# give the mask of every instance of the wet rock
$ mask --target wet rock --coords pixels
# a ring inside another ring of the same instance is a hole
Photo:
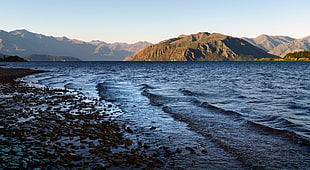
[[[0,109],[1,123],[0,129],[2,137],[0,152],[0,169],[34,169],[38,168],[57,169],[68,169],[75,168],[79,169],[92,168],[107,168],[112,166],[117,167],[158,167],[163,166],[157,158],[161,155],[149,155],[144,151],[152,147],[139,140],[138,145],[132,145],[134,141],[124,138],[123,132],[135,133],[129,126],[121,129],[119,125],[112,121],[107,119],[109,112],[118,114],[114,109],[112,104],[103,104],[96,100],[89,99],[83,96],[78,96],[65,90],[44,88],[35,88],[27,86],[19,81],[13,83],[4,85],[0,83],[0,91],[8,96],[12,96],[1,101]],[[27,118],[32,117],[30,121],[17,121],[29,119]],[[100,104],[100,110],[97,109]]]
[[[5,153],[7,153],[11,151],[11,149],[9,148],[3,148],[1,151]]]

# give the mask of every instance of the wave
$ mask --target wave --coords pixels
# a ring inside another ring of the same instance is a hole
[[[242,114],[234,111],[228,110],[223,109],[223,108],[218,107],[207,102],[203,102],[196,99],[192,99],[191,103],[192,102],[195,105],[199,107],[214,111],[220,114],[228,115],[237,116],[243,116]]]
[[[191,96],[197,96],[206,97],[211,96],[205,93],[203,93],[199,92],[201,93],[191,91],[183,88],[181,88],[178,90],[182,93],[184,94],[182,95]]]
[[[262,131],[266,132],[263,134],[274,135],[280,135],[286,138],[288,138],[295,143],[303,145],[310,146],[310,139],[302,135],[298,134],[295,132],[285,129],[280,128],[276,128],[266,125],[262,124],[260,120],[260,122],[250,121],[248,119],[247,123],[252,126],[255,127],[261,131]],[[280,120],[286,124],[290,124],[295,127],[297,125],[294,125],[290,122],[286,120]],[[281,119],[283,119],[282,117]]]
[[[103,99],[110,102],[114,102],[117,101],[114,94],[108,90],[111,88],[109,83],[108,82],[104,82],[102,83],[98,83],[96,87],[99,95],[101,99]]]
[[[241,114],[237,112],[223,109],[216,106],[208,103],[206,102],[195,101],[194,103],[199,104],[199,106],[208,109],[215,111],[222,114],[239,116],[240,119],[244,119],[249,125],[253,125],[257,127],[258,129],[263,130],[271,134],[281,134],[289,138],[294,141],[294,142],[299,144],[310,145],[310,139],[304,136],[292,131],[287,129],[297,130],[295,131],[297,131],[310,133],[310,131],[306,129],[305,129],[300,125],[293,123],[286,119],[282,117],[278,116],[266,116],[262,117],[258,120],[250,120],[246,118]]]
[[[141,88],[142,90],[147,89],[155,89],[155,87],[153,87],[147,84],[141,84],[142,87]]]
[[[162,106],[170,101],[168,97],[165,97],[160,95],[156,95],[150,92],[148,91],[150,90],[144,89],[141,94],[144,96],[145,96],[149,99],[151,104],[155,106]]]
[[[207,94],[194,92],[184,89],[178,89],[184,96],[188,96],[188,99],[175,98],[157,94],[153,93],[152,90],[156,88],[146,84],[143,84],[141,90],[143,90],[141,94],[147,97],[152,105],[162,107],[162,110],[167,113],[173,114],[176,118],[186,122],[191,119],[193,112],[195,112],[194,106],[198,107],[196,110],[197,112],[201,112],[200,108],[207,109],[203,112],[207,113],[197,113],[197,114],[216,114],[225,116],[229,116],[231,120],[241,120],[245,122],[249,126],[254,127],[260,132],[261,130],[265,134],[269,134],[271,135],[276,134],[288,138],[296,143],[307,145],[309,145],[310,140],[305,136],[297,133],[299,132],[304,133],[310,133],[300,125],[293,123],[282,117],[278,116],[270,116],[260,117],[259,119],[255,119],[244,116],[243,114],[235,111],[225,109],[209,103],[207,102],[198,100],[197,97],[205,96]],[[180,112],[184,112],[184,109],[190,109],[187,115]],[[188,105],[183,107],[182,104]],[[176,103],[182,101],[182,103]]]

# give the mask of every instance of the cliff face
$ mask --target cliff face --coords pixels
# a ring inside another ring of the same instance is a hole
[[[139,51],[135,54],[126,58],[125,61],[214,61],[237,60],[251,60],[255,58],[273,58],[277,56],[271,55],[259,48],[254,46],[248,42],[244,40],[216,33],[211,34],[206,32],[196,34],[188,35],[182,35],[176,38],[173,38],[145,48]]]

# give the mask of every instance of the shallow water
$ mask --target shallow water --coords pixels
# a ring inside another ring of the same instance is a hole
[[[162,149],[161,146],[169,146],[170,151],[183,150],[177,154],[169,156],[166,167],[193,168],[250,168],[257,167],[270,169],[281,168],[310,168],[310,62],[304,62],[84,62],[50,63],[31,62],[29,63],[10,63],[9,66],[48,70],[53,71],[45,73],[28,76],[25,80],[51,87],[73,89],[81,92],[90,97],[101,98],[114,104],[122,110],[122,114],[115,116],[118,121],[126,122],[140,138],[152,147],[148,150]],[[128,133],[128,137],[137,138]]]

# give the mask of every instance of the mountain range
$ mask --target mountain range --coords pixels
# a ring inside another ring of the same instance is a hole
[[[304,38],[298,39],[286,36],[277,36],[261,35],[255,38],[242,38],[244,39],[256,46],[262,49],[271,54],[279,56],[283,58],[286,54],[294,52],[303,51],[310,51],[310,36]]]
[[[247,41],[241,38],[237,38],[217,33],[213,33],[201,32],[197,34],[184,35],[161,42],[157,44],[146,47],[141,50],[133,55],[126,58],[125,61],[230,61],[251,60],[259,58],[277,58],[277,56],[272,55],[261,49],[253,45]]]
[[[50,57],[53,56],[68,56],[78,58],[78,60],[89,61],[122,61],[126,57],[134,53],[144,47],[152,44],[148,42],[138,42],[134,44],[122,43],[114,43],[112,44],[101,41],[96,41],[86,42],[74,39],[70,39],[66,37],[58,37],[48,36],[40,34],[30,32],[26,30],[17,30],[9,32],[4,31],[0,29],[0,53],[8,55],[31,56],[29,55],[38,54],[42,56],[45,56],[44,61],[48,58],[58,58],[56,57]],[[71,58],[75,61],[77,59]],[[46,55],[50,56],[46,58]]]
[[[108,43],[96,40],[88,42],[74,39],[70,39],[66,37],[56,37],[30,32],[26,30],[17,30],[9,32],[0,30],[0,53],[7,55],[18,55],[32,61],[113,61],[132,60],[133,56],[138,57],[142,55],[152,55],[138,60],[228,60],[246,60],[252,58],[270,57],[269,55],[253,47],[257,47],[272,55],[284,57],[287,53],[306,50],[310,52],[310,36],[304,38],[298,39],[286,36],[279,36],[261,35],[255,38],[237,38],[215,33],[211,34],[207,33],[201,33],[189,35],[184,35],[164,41],[154,45],[145,41],[141,41],[134,44],[122,43]],[[148,54],[144,49],[150,50]]]
[[[75,57],[61,56],[56,56],[46,55],[34,54],[32,55],[24,56],[23,58],[29,61],[64,61],[62,62],[69,61],[81,61],[80,59]]]

